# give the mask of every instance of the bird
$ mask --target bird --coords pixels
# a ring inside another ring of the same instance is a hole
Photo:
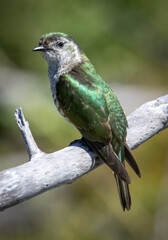
[[[97,72],[89,59],[82,50],[73,37],[65,33],[57,32],[52,32],[43,35],[40,39],[38,46],[32,50],[36,52],[40,51],[48,65],[48,76],[50,80],[50,84],[53,100],[60,114],[69,122],[76,127],[81,134],[83,140],[98,157],[113,171],[121,204],[123,211],[131,209],[131,199],[129,187],[131,180],[129,175],[125,167],[125,159],[139,177],[141,177],[141,174],[132,152],[126,142],[127,129],[128,125],[125,113],[117,97],[114,92],[110,87]]]

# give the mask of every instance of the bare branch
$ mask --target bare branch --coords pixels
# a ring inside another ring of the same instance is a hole
[[[15,115],[16,119],[26,145],[30,161],[22,165],[0,172],[0,211],[31,198],[36,195],[55,187],[75,181],[76,179],[94,169],[103,163],[99,160],[82,140],[76,140],[68,147],[56,152],[49,154],[47,154],[41,151],[36,144],[29,128],[29,124],[25,119],[21,108],[16,110]],[[133,149],[137,147],[159,132],[168,127],[168,94],[153,101],[144,104],[127,117],[129,125],[127,137],[127,141],[130,148]]]

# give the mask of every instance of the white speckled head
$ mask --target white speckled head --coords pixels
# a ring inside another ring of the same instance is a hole
[[[39,44],[40,45],[33,50],[36,51],[41,51],[42,54],[44,58],[47,62],[49,67],[49,72],[52,68],[52,72],[53,71],[60,76],[61,75],[68,72],[79,63],[81,62],[81,51],[79,47],[73,38],[66,34],[57,32],[55,33],[51,33],[43,35],[40,40]]]

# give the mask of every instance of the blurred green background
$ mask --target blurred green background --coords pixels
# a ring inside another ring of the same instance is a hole
[[[38,43],[40,37],[45,33],[56,31],[65,32],[73,36],[96,67],[97,71],[112,87],[116,92],[127,114],[143,103],[156,98],[167,93],[168,81],[168,37],[167,18],[168,0],[135,0],[73,0],[65,0],[61,1],[55,0],[42,1],[36,0],[1,0],[0,15],[0,28],[1,32],[0,39],[0,170],[16,166],[22,164],[28,160],[24,144],[14,118],[14,110],[19,107],[23,107],[25,117],[29,121],[31,129],[39,147],[44,151],[51,152],[67,146],[73,140],[80,137],[79,133],[58,114],[52,101],[47,73],[47,65],[39,54],[31,52]],[[89,174],[82,177],[73,184],[54,189],[12,208],[0,213],[0,238],[5,240],[64,239],[76,240],[81,239],[95,240],[136,239],[167,239],[168,233],[168,190],[167,186],[168,178],[167,172],[168,168],[168,131],[165,130],[138,148],[134,153],[142,173],[142,179],[138,179],[133,172],[129,169],[132,180],[131,190],[133,203],[131,211],[123,213],[120,205],[114,180],[111,172],[107,167],[103,166]]]

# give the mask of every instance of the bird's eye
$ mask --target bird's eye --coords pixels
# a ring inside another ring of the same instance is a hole
[[[41,39],[39,42],[39,46],[40,46],[44,43],[43,42]]]
[[[64,45],[64,42],[58,42],[57,46],[58,45],[61,49]]]

